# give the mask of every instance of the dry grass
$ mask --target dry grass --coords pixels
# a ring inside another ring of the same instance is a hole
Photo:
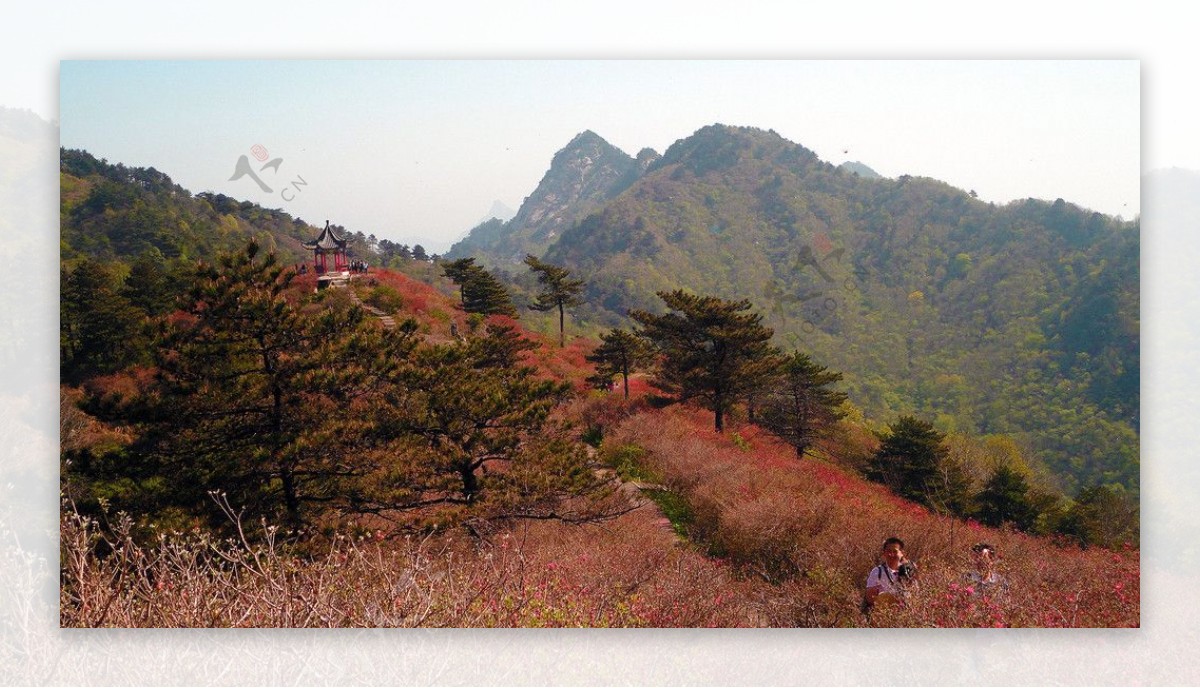
[[[865,618],[847,618],[845,610],[855,608],[882,539],[895,535],[905,539],[909,556],[919,563],[922,586],[909,605],[872,619],[875,624],[919,626],[1138,626],[1140,569],[1137,551],[1084,550],[1016,532],[993,529],[932,513],[827,463],[810,459],[798,462],[787,446],[751,425],[735,428],[722,437],[711,431],[707,415],[679,407],[640,415],[609,433],[608,442],[637,445],[647,450],[644,461],[690,504],[695,518],[690,528],[694,538],[732,561],[739,569],[770,583],[782,593],[779,608],[791,607],[794,615],[786,625],[822,626],[865,623]],[[1008,593],[997,599],[986,599],[967,590],[963,575],[969,568],[968,546],[981,540],[997,546],[1003,555],[1001,571],[1009,583]]]
[[[61,625],[72,627],[408,627],[569,626],[672,627],[729,626],[1107,626],[1138,626],[1140,571],[1137,551],[1082,550],[1041,539],[936,515],[859,478],[847,469],[817,460],[796,461],[792,449],[750,424],[732,428],[723,436],[712,432],[710,415],[680,407],[652,411],[643,399],[625,402],[616,395],[591,394],[561,410],[580,429],[603,427],[602,457],[633,445],[640,466],[687,504],[686,540],[678,539],[660,512],[649,505],[608,523],[574,526],[551,522],[517,522],[481,539],[456,533],[401,538],[370,531],[360,537],[341,536],[300,549],[280,541],[277,530],[255,523],[253,536],[218,541],[200,531],[163,534],[149,545],[133,540],[131,518],[119,514],[103,525],[64,507],[61,520]],[[904,607],[879,607],[868,620],[857,610],[863,583],[883,538],[893,535],[903,537],[920,571],[920,589]],[[1009,583],[1007,593],[990,599],[965,585],[969,545],[980,540],[996,545],[1002,554],[1001,571]]]
[[[760,621],[751,599],[723,566],[675,544],[674,537],[651,511],[635,512],[607,525],[571,526],[555,523],[527,523],[509,528],[486,540],[454,536],[394,539],[335,537],[319,555],[292,556],[269,530],[260,545],[237,539],[216,541],[199,532],[163,534],[152,546],[139,545],[130,537],[131,519],[119,515],[108,530],[66,508],[62,518],[61,626],[68,627],[369,627],[615,626],[626,627],[756,625]],[[729,606],[735,596],[742,604]]]

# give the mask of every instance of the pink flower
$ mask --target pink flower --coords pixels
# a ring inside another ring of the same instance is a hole
[[[964,591],[968,594],[974,594],[975,590],[974,590],[973,586],[967,586]]]

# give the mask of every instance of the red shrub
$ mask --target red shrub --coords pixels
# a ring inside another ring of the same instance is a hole
[[[814,625],[860,624],[867,620],[846,612],[855,607],[882,540],[895,534],[906,540],[908,555],[919,563],[921,589],[906,606],[871,618],[876,625],[936,626],[1138,626],[1140,570],[1135,556],[1103,550],[1084,551],[1020,533],[993,529],[934,514],[836,466],[810,458],[798,461],[790,448],[752,425],[728,429],[724,436],[712,432],[710,415],[691,408],[676,407],[638,415],[606,434],[606,442],[634,444],[649,451],[645,459],[671,488],[684,496],[694,511],[693,536],[730,557],[743,571],[772,581],[789,580],[789,592],[805,602],[794,609],[796,622]],[[979,540],[996,545],[1004,557],[1001,572],[1008,580],[1007,594],[983,601],[959,583],[970,566],[968,548]],[[796,600],[776,600],[787,607]]]

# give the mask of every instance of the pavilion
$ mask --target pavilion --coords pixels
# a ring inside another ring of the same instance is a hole
[[[348,272],[349,268],[346,252],[347,240],[338,234],[332,227],[327,219],[325,227],[317,238],[313,241],[303,243],[304,248],[314,251],[314,267],[316,275],[324,275],[328,273],[339,273]],[[329,269],[326,258],[327,254],[333,254],[333,267]]]

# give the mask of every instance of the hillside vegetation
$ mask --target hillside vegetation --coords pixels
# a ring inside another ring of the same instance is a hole
[[[161,175],[106,166],[63,178],[64,229],[62,363],[62,625],[77,626],[1135,626],[1139,624],[1137,509],[1121,489],[1097,485],[1068,498],[1016,442],[1001,436],[937,431],[921,418],[872,417],[855,404],[853,387],[800,352],[781,354],[753,304],[663,291],[665,306],[636,314],[646,331],[596,342],[571,330],[534,333],[522,327],[530,299],[513,306],[490,271],[400,253],[385,257],[370,240],[360,257],[376,266],[344,287],[317,291],[314,275],[296,273],[293,257],[264,245],[288,241],[275,212],[236,205],[248,217],[229,225],[230,250],[208,244],[213,225],[197,219],[194,247],[157,224],[207,207]],[[886,536],[904,537],[921,583],[905,603],[860,611],[863,582]],[[998,547],[1006,588],[985,593],[965,580],[972,543]],[[546,295],[572,284],[573,272],[532,259]],[[642,339],[625,388],[615,386],[621,348]],[[108,179],[118,201],[102,193],[90,211],[78,211]],[[122,208],[158,218],[142,225],[122,216]],[[481,284],[500,292],[467,298]],[[87,243],[85,225],[107,239]],[[849,393],[806,391],[811,384]]]
[[[139,537],[137,519],[110,509],[89,518],[68,505],[63,514],[64,581],[61,605],[63,626],[427,626],[618,626],[622,627],[773,626],[849,627],[860,626],[1137,626],[1139,603],[1138,552],[1128,547],[1081,549],[1076,545],[934,514],[858,477],[851,469],[818,458],[798,462],[790,448],[754,426],[741,424],[724,436],[714,432],[707,417],[682,407],[654,410],[641,383],[630,402],[616,394],[592,393],[563,408],[563,414],[602,435],[597,466],[645,486],[644,496],[625,490],[637,509],[611,520],[577,525],[539,519],[511,521],[483,532],[403,533],[382,522],[360,517],[303,544],[269,522],[239,521],[236,507],[225,506],[227,522],[239,524],[227,540],[199,528]],[[858,611],[863,582],[884,536],[906,536],[910,555],[920,566],[921,590],[903,607],[878,607],[869,618]],[[984,540],[1004,553],[1000,569],[1010,585],[1002,596],[978,595],[963,577],[970,566],[967,547]]]
[[[1136,497],[1139,477],[1139,226],[1077,207],[1064,200],[1025,200],[998,207],[936,180],[909,176],[887,179],[829,165],[810,151],[769,131],[713,124],[675,143],[661,157],[649,158],[637,177],[611,189],[605,202],[593,196],[576,207],[578,220],[549,243],[523,244],[517,224],[489,226],[487,235],[570,269],[587,281],[584,304],[573,315],[588,332],[626,324],[629,309],[661,309],[655,293],[680,289],[755,303],[783,346],[802,349],[843,375],[852,402],[877,419],[912,414],[933,419],[940,431],[1009,436],[1049,470],[1060,488],[1071,493],[1101,484],[1119,485]],[[543,183],[521,209],[526,216],[549,206],[543,191],[553,179],[569,179],[575,170],[552,164]],[[503,257],[468,237],[451,252],[500,262]],[[570,144],[554,161],[575,155]]]

